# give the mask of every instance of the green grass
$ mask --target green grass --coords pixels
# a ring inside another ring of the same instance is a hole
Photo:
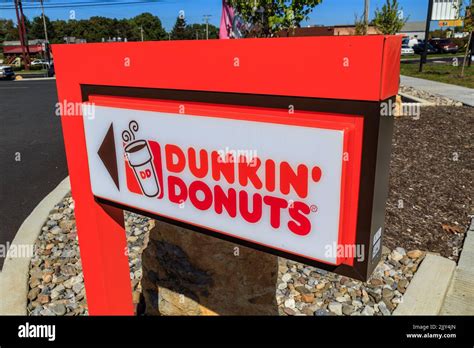
[[[47,70],[43,69],[41,70],[23,70],[15,71],[15,74],[22,74],[20,75],[29,74],[46,74],[47,72]]]
[[[458,53],[456,54],[430,54],[426,57],[429,59],[430,58],[449,58],[460,57],[464,57],[464,53]],[[413,55],[402,55],[401,57],[402,61],[404,59],[420,59],[420,55],[416,54],[411,54]]]
[[[445,64],[425,64],[422,73],[418,72],[419,68],[419,64],[401,64],[401,74],[403,75],[415,77],[462,86],[470,88],[474,88],[474,65],[470,67],[466,66],[464,78],[460,78],[461,66],[456,67]],[[463,64],[461,60],[459,64]]]

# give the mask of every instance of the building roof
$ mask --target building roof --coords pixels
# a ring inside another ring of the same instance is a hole
[[[5,46],[3,49],[3,53],[6,54],[21,54],[22,52],[22,50],[21,46]],[[43,51],[41,45],[29,45],[29,53],[39,53]]]
[[[20,46],[22,42],[18,41],[4,41],[3,44],[3,46]],[[31,45],[37,45],[46,42],[46,40],[42,39],[35,39],[31,40],[28,40],[28,44]]]
[[[401,33],[406,32],[425,32],[426,26],[426,21],[420,21],[416,22],[409,22],[405,23],[405,24],[400,31]]]

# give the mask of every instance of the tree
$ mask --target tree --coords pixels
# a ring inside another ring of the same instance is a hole
[[[205,39],[206,37],[206,24],[191,24],[193,25],[188,25],[186,29],[188,39]],[[219,37],[219,28],[209,23],[208,27],[209,39],[218,39]]]
[[[0,19],[0,44],[4,41],[8,41],[19,40],[18,35],[18,31],[13,21],[11,20],[4,19]]]
[[[54,36],[50,38],[50,42],[53,43],[64,43],[64,38],[67,37],[71,36],[73,23],[77,22],[75,21],[56,20],[52,22]]]
[[[362,17],[358,17],[356,14],[355,17],[355,34],[358,35],[367,35],[367,26],[364,18]]]
[[[87,21],[79,21],[81,25],[83,23],[85,24],[81,27],[83,28],[83,32],[82,36],[88,40],[86,41],[99,42],[104,38],[112,38],[120,36],[114,29],[114,20],[106,17],[98,16],[93,16]],[[81,37],[81,35],[72,35],[77,37]]]
[[[29,32],[29,39],[45,39],[44,26],[43,20],[42,16],[38,16],[33,18]],[[47,16],[45,16],[46,27],[47,29],[48,34],[48,38],[54,38],[55,36],[54,31],[54,27]]]
[[[289,29],[299,27],[301,22],[308,19],[308,15],[312,12],[313,8],[322,2],[322,0],[256,0],[252,1],[246,0],[228,0],[228,2],[246,22],[250,24],[251,28],[246,34],[246,36],[265,37],[270,37],[280,30]]]
[[[144,40],[168,40],[168,35],[162,24],[160,19],[150,13],[143,13],[129,19],[120,19],[95,16],[88,19],[78,20],[57,20],[51,21],[46,16],[46,22],[48,33],[48,38],[51,43],[64,43],[64,37],[73,37],[84,39],[88,42],[100,42],[104,39],[115,38],[127,39],[129,41],[141,41],[142,31]],[[206,24],[193,24],[187,25],[185,19],[178,17],[177,22],[173,30],[173,39],[196,39],[196,32],[199,32],[199,39],[205,38]],[[18,40],[18,30],[15,24],[12,20],[0,19],[0,43],[5,40]],[[26,25],[29,39],[44,39],[44,29],[42,16],[33,18],[31,22],[26,20]],[[209,39],[218,38],[218,33],[219,29],[215,26],[209,24]]]
[[[380,11],[377,7],[375,13],[374,24],[377,29],[382,33],[387,35],[390,34],[395,34],[399,32],[405,24],[409,18],[402,18],[400,15],[402,8],[399,9],[399,4],[397,0],[386,0],[386,2]]]
[[[185,18],[181,15],[177,17],[175,24],[171,32],[171,39],[178,40],[193,39],[192,35],[189,30],[189,27],[187,27]]]
[[[437,29],[430,32],[430,36],[433,38],[446,38],[448,30],[444,30],[441,28],[442,29]]]
[[[165,29],[163,28],[161,20],[156,16],[154,16],[150,13],[143,13],[129,20],[132,27],[132,32],[128,38],[134,41],[141,41],[141,29],[143,29],[144,40],[160,40],[169,39]]]

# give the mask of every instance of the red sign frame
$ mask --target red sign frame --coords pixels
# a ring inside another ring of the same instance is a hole
[[[372,255],[376,237],[381,238],[387,190],[391,135],[393,123],[391,117],[380,117],[380,105],[393,98],[398,91],[401,37],[389,36],[368,36],[364,37],[315,37],[299,38],[155,42],[53,45],[56,67],[59,102],[63,104],[89,101],[97,96],[110,96],[186,102],[187,108],[195,103],[221,104],[254,108],[287,109],[290,104],[299,112],[307,111],[349,115],[363,126],[362,140],[353,146],[361,146],[359,191],[356,216],[356,243],[367,245],[364,261],[353,260],[340,266],[315,265],[359,279],[367,279],[380,257],[380,251]],[[122,208],[94,197],[91,189],[82,114],[61,114],[72,189],[89,310],[90,314],[133,314],[133,310]],[[155,71],[151,72],[149,66],[150,56],[154,57]],[[165,217],[161,220],[192,227]],[[83,57],[80,65],[73,63],[78,56]],[[333,49],[329,52],[325,49],[329,44]],[[197,228],[202,234],[209,231]]]

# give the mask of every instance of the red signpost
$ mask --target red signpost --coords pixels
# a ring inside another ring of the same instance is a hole
[[[133,315],[133,309],[123,216],[123,208],[204,233],[310,264],[359,279],[367,279],[380,258],[393,118],[381,115],[381,107],[390,107],[398,90],[401,37],[366,36],[362,37],[331,37],[87,44],[54,46],[59,101],[62,106],[62,124],[69,169],[89,311],[92,315],[117,314]],[[268,172],[286,173],[287,179],[276,178],[279,192],[272,183],[259,186],[257,175],[236,164],[212,162],[213,153],[228,145],[219,138],[219,133],[236,146],[256,147],[259,159]],[[241,200],[247,194],[263,201],[264,210],[259,221],[249,222],[232,211],[233,192]],[[190,172],[172,156],[188,159],[191,148],[208,156],[214,174],[192,179]],[[363,245],[362,257],[323,253],[330,241],[339,247]],[[234,180],[230,172],[239,167],[251,180]],[[182,201],[172,200],[178,194],[173,183],[190,192]],[[127,131],[127,125],[133,137],[120,139],[120,133]],[[155,63],[152,69],[148,63],[151,55]],[[78,105],[91,112],[83,115]],[[301,187],[302,176],[310,181]],[[142,132],[137,140],[133,131]],[[80,55],[81,65],[74,63]],[[156,180],[150,187],[149,178]]]

